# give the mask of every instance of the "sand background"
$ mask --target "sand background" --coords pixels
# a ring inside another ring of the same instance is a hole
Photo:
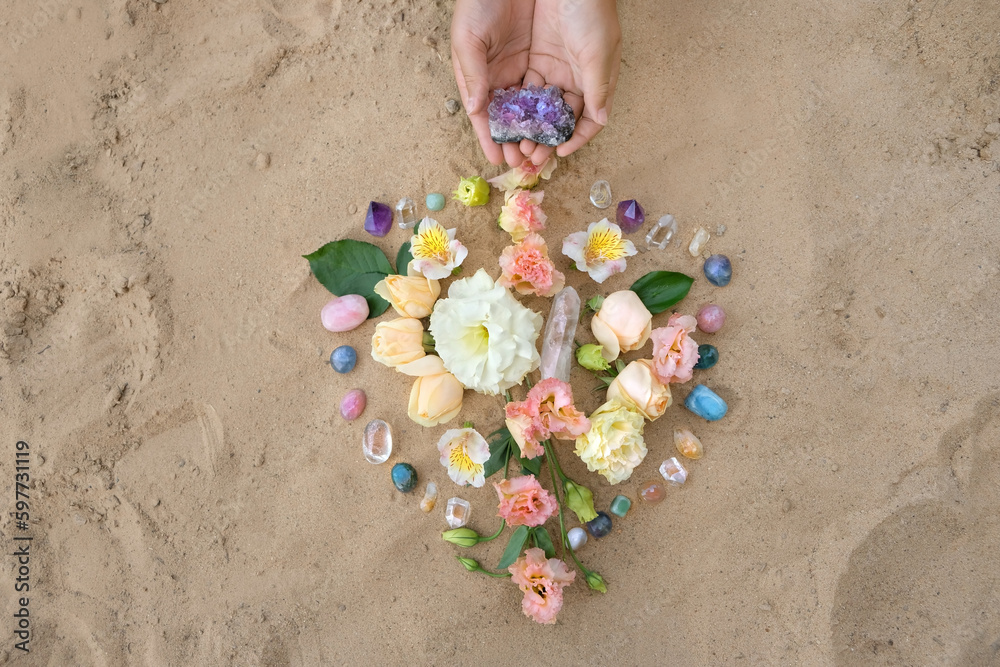
[[[997,291],[1000,266],[1000,140],[985,130],[1000,119],[1000,4],[967,0],[830,3],[785,1],[621,2],[624,62],[610,125],[591,145],[563,162],[545,189],[549,245],[601,216],[586,199],[595,178],[609,179],[617,199],[637,197],[651,217],[677,215],[685,245],[697,227],[728,227],[707,248],[731,256],[736,277],[726,289],[712,288],[681,246],[639,255],[601,290],[622,289],[648,270],[666,268],[699,276],[682,312],[714,299],[729,312],[723,332],[699,338],[719,346],[722,361],[699,376],[729,401],[729,416],[709,425],[676,405],[647,429],[650,456],[631,480],[613,489],[562,448],[568,474],[588,481],[602,507],[619,491],[631,496],[670,453],[673,425],[689,425],[707,447],[686,485],[657,507],[636,506],[608,538],[580,552],[611,584],[603,597],[571,585],[557,626],[541,628],[523,617],[514,585],[463,572],[438,536],[451,486],[433,448],[444,427],[424,430],[404,417],[409,382],[367,358],[373,323],[337,336],[320,328],[318,312],[328,296],[299,256],[340,237],[368,239],[360,228],[366,203],[452,190],[460,176],[501,173],[484,161],[466,118],[444,108],[456,92],[449,55],[450,2],[287,0],[196,1],[0,1],[0,266],[2,479],[12,481],[14,441],[28,440],[33,453],[32,655],[19,655],[6,629],[0,659],[19,665],[178,665],[483,664],[532,656],[543,664],[982,665],[1000,662],[1000,489],[1000,399]],[[442,503],[428,516],[360,455],[360,431],[374,416],[389,419],[396,432],[395,454],[442,488]],[[490,224],[500,208],[496,197],[484,211],[449,204],[437,219],[456,228],[471,250],[466,269],[495,268],[507,236]],[[498,401],[469,394],[463,416],[487,432],[499,425]],[[496,524],[492,489],[461,493],[473,503],[471,526],[489,533]],[[348,425],[337,416],[338,399],[354,386],[370,393],[365,417]],[[344,343],[357,346],[362,361],[350,376],[333,374],[326,357]],[[3,559],[2,616],[13,614],[13,558]],[[579,368],[573,378],[588,411],[601,402]],[[471,550],[484,564],[496,563],[500,541]],[[398,229],[378,242],[392,258],[406,235]],[[598,291],[594,282],[571,275],[584,299]],[[6,546],[16,531],[7,520],[0,529]]]

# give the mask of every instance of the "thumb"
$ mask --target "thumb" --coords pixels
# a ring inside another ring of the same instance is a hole
[[[480,112],[485,108],[489,91],[486,46],[479,39],[457,42],[454,47],[454,52],[464,80],[465,96],[464,102],[467,114],[472,115]]]
[[[607,125],[614,85],[614,74],[613,59],[607,58],[592,62],[584,69],[582,85],[583,90],[584,106],[593,120],[602,126]]]

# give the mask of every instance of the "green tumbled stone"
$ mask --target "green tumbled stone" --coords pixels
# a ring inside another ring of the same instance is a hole
[[[610,506],[610,512],[619,517],[625,517],[631,505],[631,501],[626,497],[622,495],[618,495],[613,500]]]
[[[431,193],[426,196],[426,205],[429,210],[434,211],[441,211],[445,206],[445,197],[439,193]]]

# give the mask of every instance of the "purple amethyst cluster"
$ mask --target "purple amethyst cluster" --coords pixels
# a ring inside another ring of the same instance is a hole
[[[552,147],[563,143],[571,137],[575,128],[575,118],[572,108],[563,99],[561,90],[557,87],[542,88],[529,83],[526,88],[519,89],[512,87],[506,90],[496,90],[489,106],[489,120],[491,136],[495,143],[518,142],[525,138]]]

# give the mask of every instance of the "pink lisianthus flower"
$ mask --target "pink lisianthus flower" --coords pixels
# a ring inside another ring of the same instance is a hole
[[[507,193],[498,221],[499,226],[510,234],[515,243],[520,242],[527,234],[544,229],[547,217],[540,206],[544,196],[544,191],[533,192],[528,190],[516,189]]]
[[[529,233],[518,243],[505,249],[499,259],[499,263],[502,273],[499,279],[500,284],[506,287],[515,289],[518,293],[527,295],[534,294],[544,297],[552,297],[565,286],[565,276],[557,270],[548,255],[546,243],[542,237],[534,233]]]
[[[519,586],[524,595],[522,602],[522,609],[525,615],[540,624],[554,624],[563,603],[563,588],[575,580],[575,572],[571,571],[563,561],[554,558],[546,559],[544,551],[538,548],[530,548],[525,551],[525,555],[508,568],[512,576],[512,581]]]
[[[547,378],[536,385],[529,391],[525,401],[508,403],[506,407],[507,426],[521,450],[522,458],[534,458],[545,453],[541,442],[552,437],[569,440],[573,440],[590,430],[590,420],[574,406],[571,385],[556,378]]]
[[[498,515],[510,525],[516,526],[523,525],[530,527],[541,525],[557,511],[557,500],[543,488],[533,475],[527,475],[508,480],[504,480],[499,483],[493,483],[499,498]]]
[[[554,155],[541,165],[534,165],[530,160],[526,160],[523,164],[497,177],[487,180],[490,184],[505,192],[519,188],[528,189],[535,187],[541,179],[549,180],[558,163],[557,159]]]
[[[693,375],[693,368],[699,358],[697,342],[690,338],[698,323],[694,316],[674,314],[668,319],[667,326],[652,330],[650,336],[653,342],[653,369],[659,380],[664,383],[681,383],[689,381]]]

